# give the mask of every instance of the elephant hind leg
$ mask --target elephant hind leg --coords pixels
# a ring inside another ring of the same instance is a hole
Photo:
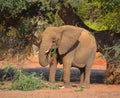
[[[91,57],[89,59],[85,67],[85,72],[84,85],[82,85],[86,88],[89,88],[90,86],[90,78],[91,70],[95,57],[95,53],[93,53]]]
[[[91,87],[90,86],[90,68],[84,67],[85,68],[80,68],[80,87],[87,88]]]
[[[85,67],[85,77],[84,84],[85,88],[89,88],[90,86],[90,80],[91,68],[93,64],[93,60],[94,62],[93,58],[90,58],[86,66]]]
[[[80,86],[81,88],[84,82],[85,76],[85,67],[83,68],[79,68],[80,72]]]
[[[85,81],[84,82],[85,86],[84,84],[85,88],[89,88],[90,86],[90,78],[91,68],[86,66],[85,71]]]

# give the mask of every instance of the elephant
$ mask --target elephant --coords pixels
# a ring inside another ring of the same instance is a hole
[[[90,76],[91,68],[93,64],[96,54],[97,47],[96,45],[96,41],[93,35],[88,31],[86,29],[75,26],[69,25],[62,25],[64,26],[54,27],[48,27],[44,30],[42,34],[42,38],[39,51],[39,61],[40,65],[44,67],[48,65],[50,66],[49,79],[50,82],[55,82],[55,77],[57,65],[58,61],[59,62],[63,64],[63,76],[64,86],[66,87],[70,87],[70,71],[71,67],[75,67],[79,69],[80,69],[80,87],[89,88],[90,86]],[[54,52],[54,55],[52,55],[52,52]]]

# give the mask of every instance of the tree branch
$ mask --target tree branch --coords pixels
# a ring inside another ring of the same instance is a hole
[[[109,46],[109,47],[114,45],[118,45],[118,41],[120,38],[120,33],[118,33],[118,34],[111,31],[112,30],[97,31],[90,28],[86,25],[84,23],[80,18],[75,12],[70,4],[66,3],[63,3],[62,1],[60,9],[58,12],[58,14],[62,20],[63,20],[66,25],[76,25],[78,26],[86,29],[92,33],[93,33],[96,39],[98,47],[98,51],[102,52],[103,53],[105,52],[102,50],[104,47],[104,45]]]

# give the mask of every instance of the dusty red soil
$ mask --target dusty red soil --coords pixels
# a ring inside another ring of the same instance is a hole
[[[31,91],[25,91],[11,90],[13,91],[7,90],[0,90],[0,98],[120,98],[120,85],[107,85],[103,83],[105,70],[106,68],[106,64],[105,60],[98,58],[99,57],[99,53],[97,53],[96,58],[94,64],[92,68],[91,77],[91,85],[89,89],[83,89],[83,91],[79,92],[75,91],[79,89],[78,87],[66,88],[62,88],[54,90],[52,89],[46,89]],[[48,67],[44,68],[40,67],[37,56],[31,57],[30,56],[30,61],[28,60],[25,61],[24,66],[23,65],[24,70],[29,71],[34,71],[38,72],[38,73],[42,71],[44,74],[45,72],[45,76],[48,77]],[[78,84],[79,82],[79,71],[77,69],[73,68],[72,67],[71,74],[71,78],[72,84]],[[62,65],[58,65],[57,73],[56,78],[58,81],[60,77],[58,71],[59,70],[62,68]],[[2,68],[5,67],[1,65],[6,62],[0,62],[0,67]],[[16,64],[16,62],[12,62],[15,64]]]

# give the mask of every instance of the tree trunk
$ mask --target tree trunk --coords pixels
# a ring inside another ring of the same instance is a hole
[[[62,1],[61,6],[61,7],[59,11],[58,10],[58,14],[64,22],[65,24],[70,25],[76,25],[80,27],[82,27],[86,29],[92,33],[93,33],[96,39],[98,48],[97,50],[101,52],[104,55],[106,51],[104,51],[105,46],[109,47],[116,46],[120,45],[120,33],[115,33],[110,30],[98,31],[94,30],[90,28],[86,25],[84,23],[80,18],[75,12],[71,6],[71,5],[67,3],[63,3]],[[109,56],[106,57],[107,65],[106,75],[106,79],[108,79],[108,80],[112,77],[112,83],[114,83],[119,84],[120,82],[120,68],[119,68],[118,70],[115,66],[117,64],[115,59],[114,61],[113,59],[112,64],[111,64],[109,59],[108,57],[112,58],[114,55],[115,57],[116,51],[115,51],[111,53],[110,52]],[[117,66],[118,66],[120,67],[120,62]],[[115,73],[117,69],[117,74],[115,74]],[[113,76],[110,75],[114,74],[114,76]]]

